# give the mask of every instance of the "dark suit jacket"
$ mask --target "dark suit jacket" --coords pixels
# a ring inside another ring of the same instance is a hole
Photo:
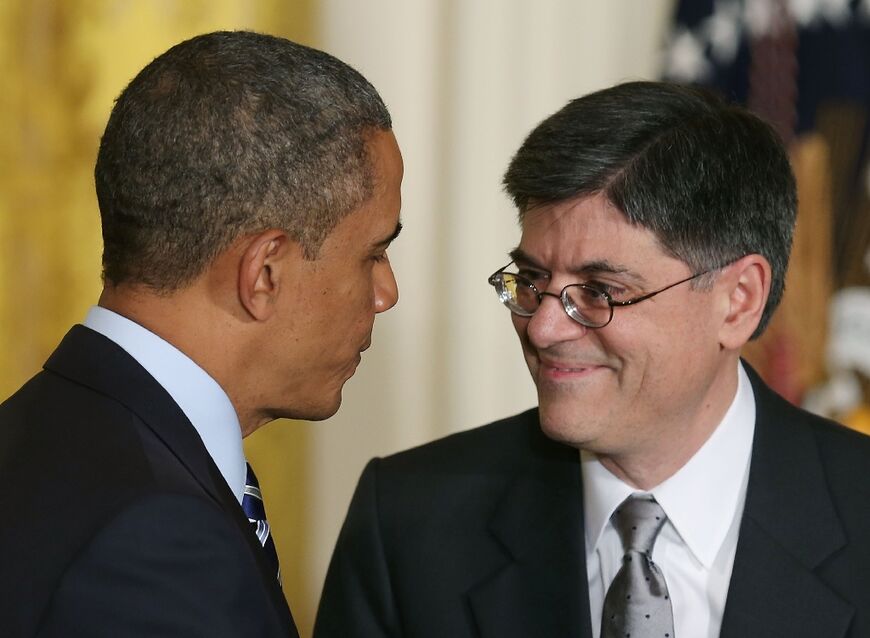
[[[532,411],[368,464],[362,476],[332,558],[315,627],[315,638],[391,637],[414,638],[575,638],[591,636],[585,555],[581,476],[578,451],[547,439],[540,431],[536,410]],[[746,503],[721,633],[725,638],[867,638],[870,634],[870,439],[786,404],[750,372],[757,402],[757,422]]]
[[[94,331],[78,325],[71,330],[40,372],[0,407],[0,635],[9,638],[37,636],[121,636],[284,637],[297,635],[286,601],[245,516],[188,419],[161,386],[127,352]]]

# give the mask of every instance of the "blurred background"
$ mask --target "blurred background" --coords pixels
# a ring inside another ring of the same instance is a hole
[[[324,49],[356,67],[379,89],[393,116],[406,165],[402,236],[390,251],[402,295],[397,308],[378,318],[372,346],[355,377],[346,385],[341,413],[322,423],[276,422],[246,439],[247,454],[261,478],[282,563],[286,591],[303,636],[308,636],[329,556],[358,476],[366,460],[521,411],[536,400],[507,312],[497,302],[486,281],[520,239],[514,211],[500,188],[500,177],[514,151],[531,127],[572,98],[623,80],[667,78],[716,86],[772,121],[788,143],[800,190],[799,225],[784,303],[766,336],[750,348],[749,359],[789,399],[869,432],[870,329],[868,115],[870,84],[870,0],[542,0],[177,0],[6,0],[0,4],[0,343],[0,400],[10,394],[37,370],[71,324],[81,321],[99,294],[101,238],[91,175],[99,139],[115,97],[142,66],[174,43],[205,31],[242,28],[268,32]]]

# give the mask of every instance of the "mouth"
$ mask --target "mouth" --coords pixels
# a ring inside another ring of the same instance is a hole
[[[552,379],[566,379],[586,377],[601,371],[606,370],[605,366],[599,364],[580,362],[564,362],[548,360],[543,358],[539,360],[539,373],[542,377]]]

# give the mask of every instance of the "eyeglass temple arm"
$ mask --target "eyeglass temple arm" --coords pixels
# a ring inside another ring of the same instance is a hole
[[[609,298],[608,302],[611,307],[623,307],[638,303],[676,286],[694,279],[713,271],[711,270],[696,273],[686,278],[676,282],[657,290],[635,298],[623,301],[616,301]]]

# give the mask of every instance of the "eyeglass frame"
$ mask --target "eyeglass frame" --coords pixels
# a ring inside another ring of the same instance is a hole
[[[719,266],[697,273],[649,293],[628,300],[620,301],[614,300],[610,294],[594,286],[584,283],[569,284],[563,287],[559,294],[546,291],[539,291],[532,281],[516,273],[504,273],[505,269],[516,262],[513,260],[489,276],[487,280],[489,284],[493,286],[498,294],[497,283],[503,274],[510,274],[527,283],[537,296],[539,306],[532,313],[524,314],[516,311],[505,303],[500,294],[498,295],[504,305],[514,314],[524,317],[532,317],[539,308],[544,296],[551,296],[560,300],[563,309],[570,318],[581,325],[590,329],[597,329],[605,327],[612,322],[615,307],[624,307],[633,305],[649,299],[676,286],[729,266],[742,257],[739,257]],[[576,317],[569,308],[569,302],[572,306],[576,305],[567,297],[566,290],[575,287],[579,287],[593,292],[604,297],[609,307],[609,316],[606,322],[599,325],[580,320],[579,312]]]

